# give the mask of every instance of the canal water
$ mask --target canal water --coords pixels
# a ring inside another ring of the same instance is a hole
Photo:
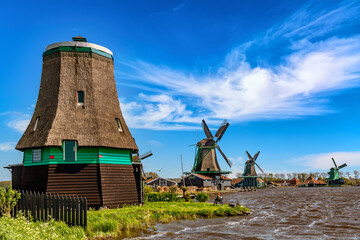
[[[223,194],[224,202],[229,203],[240,203],[253,211],[253,215],[247,216],[226,217],[218,218],[180,221],[167,224],[156,224],[156,230],[147,230],[139,235],[134,239],[248,239],[342,239],[360,239],[360,187],[318,187],[313,188],[287,188],[261,189],[254,192],[245,193],[241,192]],[[216,196],[210,196],[212,200]]]

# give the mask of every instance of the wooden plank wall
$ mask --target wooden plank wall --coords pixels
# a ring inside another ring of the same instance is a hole
[[[13,189],[22,190],[34,191],[41,192],[45,192],[46,190],[47,178],[48,167],[47,165],[43,165],[41,166],[31,166],[27,167],[21,166],[12,167],[12,181]]]
[[[133,165],[104,164],[100,164],[100,172],[101,180],[102,194],[103,206],[111,208],[119,207],[125,204],[128,205],[139,204],[139,199],[138,188]]]
[[[63,164],[61,165],[49,165],[48,176],[47,193],[53,193],[86,197],[88,202],[88,207],[98,207],[102,205],[101,198],[101,185],[99,179],[99,171],[98,164]]]

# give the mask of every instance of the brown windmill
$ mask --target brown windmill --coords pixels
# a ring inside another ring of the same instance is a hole
[[[217,159],[216,150],[217,149],[230,167],[233,166],[231,162],[226,156],[220,148],[218,144],[230,124],[225,120],[223,122],[219,128],[214,137],[212,134],[205,121],[206,120],[202,120],[202,127],[206,136],[207,137],[200,141],[196,145],[196,151],[194,164],[192,170],[193,173],[198,173],[209,176],[218,176],[222,174],[227,174],[232,172],[222,172]]]
[[[24,153],[23,164],[8,167],[12,169],[13,187],[17,189],[38,191],[46,193],[70,194],[87,197],[89,206],[96,207],[102,206],[113,207],[125,204],[136,204],[142,201],[141,196],[141,163],[133,164],[132,155],[138,153],[138,148],[128,128],[121,111],[115,82],[113,54],[109,49],[95,44],[89,43],[82,37],[74,37],[72,41],[55,43],[48,46],[43,54],[43,65],[40,89],[36,106],[31,120],[27,128],[17,145],[16,149]]]
[[[258,177],[256,172],[255,165],[257,166],[262,173],[264,173],[262,169],[260,167],[256,162],[257,159],[260,153],[260,151],[257,152],[253,157],[246,151],[247,157],[248,155],[249,160],[246,161],[245,164],[244,172],[242,177],[243,179],[241,183],[239,184],[243,187],[258,187]]]

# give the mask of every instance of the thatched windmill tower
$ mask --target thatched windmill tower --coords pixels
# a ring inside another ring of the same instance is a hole
[[[138,148],[123,118],[118,99],[114,75],[113,53],[105,47],[87,42],[84,37],[74,37],[72,41],[55,43],[48,46],[43,54],[43,65],[40,89],[36,106],[31,120],[26,130],[15,148],[24,152],[23,164],[10,166],[14,188],[51,193],[70,194],[87,197],[89,206],[102,206],[113,207],[125,204],[136,204],[142,201],[141,196],[141,163],[133,164],[132,155],[138,153]]]

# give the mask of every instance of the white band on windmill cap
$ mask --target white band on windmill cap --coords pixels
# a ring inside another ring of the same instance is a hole
[[[46,47],[45,51],[46,51],[63,46],[80,47],[84,47],[93,48],[109,54],[112,55],[113,55],[112,51],[102,46],[95,44],[86,42],[72,41],[67,41],[63,42],[60,42],[51,44]]]

